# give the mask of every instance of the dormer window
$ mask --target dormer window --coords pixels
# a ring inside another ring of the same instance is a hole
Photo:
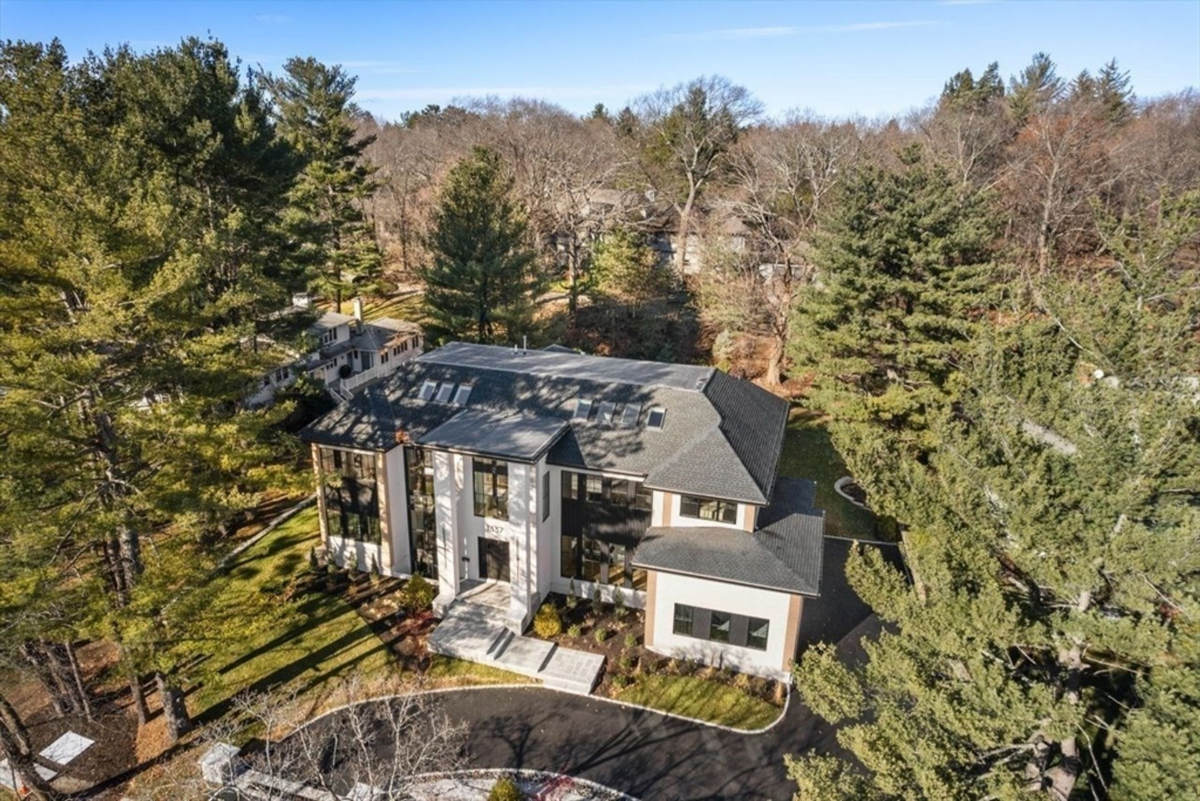
[[[437,382],[430,380],[423,381],[423,383],[419,392],[419,399],[423,401],[428,401],[433,398],[437,388]]]
[[[472,385],[468,384],[460,384],[457,389],[452,401],[452,404],[458,406],[465,406],[469,399],[472,389]]]
[[[572,419],[579,420],[587,420],[590,414],[593,404],[592,399],[582,398],[577,400],[575,410]]]
[[[338,337],[338,331],[337,327],[329,329],[323,333],[320,339],[322,345],[329,344],[336,341]]]
[[[665,409],[661,407],[655,407],[650,409],[647,420],[647,427],[651,429],[660,430],[664,427],[665,419]]]
[[[451,382],[443,382],[437,391],[436,400],[439,403],[448,403],[452,396],[455,385]]]
[[[608,425],[612,425],[616,405],[614,402],[606,401],[600,403],[597,408],[596,419],[598,423],[602,423]]]

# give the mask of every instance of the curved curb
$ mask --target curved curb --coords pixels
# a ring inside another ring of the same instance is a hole
[[[418,695],[436,695],[460,692],[470,692],[492,690],[540,689],[552,692],[562,692],[537,684],[509,684],[480,685],[420,690],[405,694],[395,693],[372,697],[340,705],[324,712],[306,721],[293,729],[277,742],[281,742],[301,730],[327,717],[351,708],[365,704]],[[788,684],[787,697],[778,717],[768,725],[762,728],[751,730],[735,728],[653,708],[601,696],[564,693],[581,699],[600,701],[629,709],[640,710],[690,723],[745,736],[757,736],[767,733],[779,724],[785,717],[790,705],[792,693]]]
[[[520,768],[480,768],[438,773],[417,774],[411,778],[416,781],[434,781],[461,777],[468,778],[500,778],[506,776],[538,780],[566,779],[575,784],[603,794],[613,801],[639,801],[639,799],[608,786],[588,779],[555,772]]]
[[[846,493],[842,488],[847,484],[855,482],[852,476],[843,476],[834,483],[834,488],[835,492],[857,507],[864,509],[870,509],[867,505],[857,500]]]

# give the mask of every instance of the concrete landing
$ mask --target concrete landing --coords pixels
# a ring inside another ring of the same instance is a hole
[[[604,660],[602,656],[563,648],[536,638],[514,635],[505,625],[505,609],[459,600],[450,607],[427,641],[428,649],[438,654],[497,667],[542,681],[547,687],[583,695],[590,694],[600,675]]]

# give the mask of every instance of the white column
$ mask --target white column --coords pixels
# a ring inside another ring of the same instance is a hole
[[[508,465],[509,484],[508,527],[510,546],[510,607],[508,617],[509,628],[518,632],[523,630],[530,617],[531,580],[534,569],[532,563],[531,531],[534,505],[532,476],[536,474],[533,466],[510,461]]]
[[[434,614],[442,615],[458,594],[460,580],[461,538],[458,533],[457,514],[461,490],[456,473],[456,457],[450,453],[434,451],[433,455],[434,477],[434,487],[436,510],[438,593],[434,603]]]

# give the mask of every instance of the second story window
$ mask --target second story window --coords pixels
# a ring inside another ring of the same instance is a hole
[[[338,330],[336,326],[322,333],[320,341],[323,346],[337,341],[338,337]]]
[[[737,524],[737,504],[733,502],[711,499],[707,499],[685,495],[680,498],[680,516],[731,524]]]
[[[503,520],[508,520],[508,478],[507,463],[488,459],[473,458],[473,475],[474,515]]]

